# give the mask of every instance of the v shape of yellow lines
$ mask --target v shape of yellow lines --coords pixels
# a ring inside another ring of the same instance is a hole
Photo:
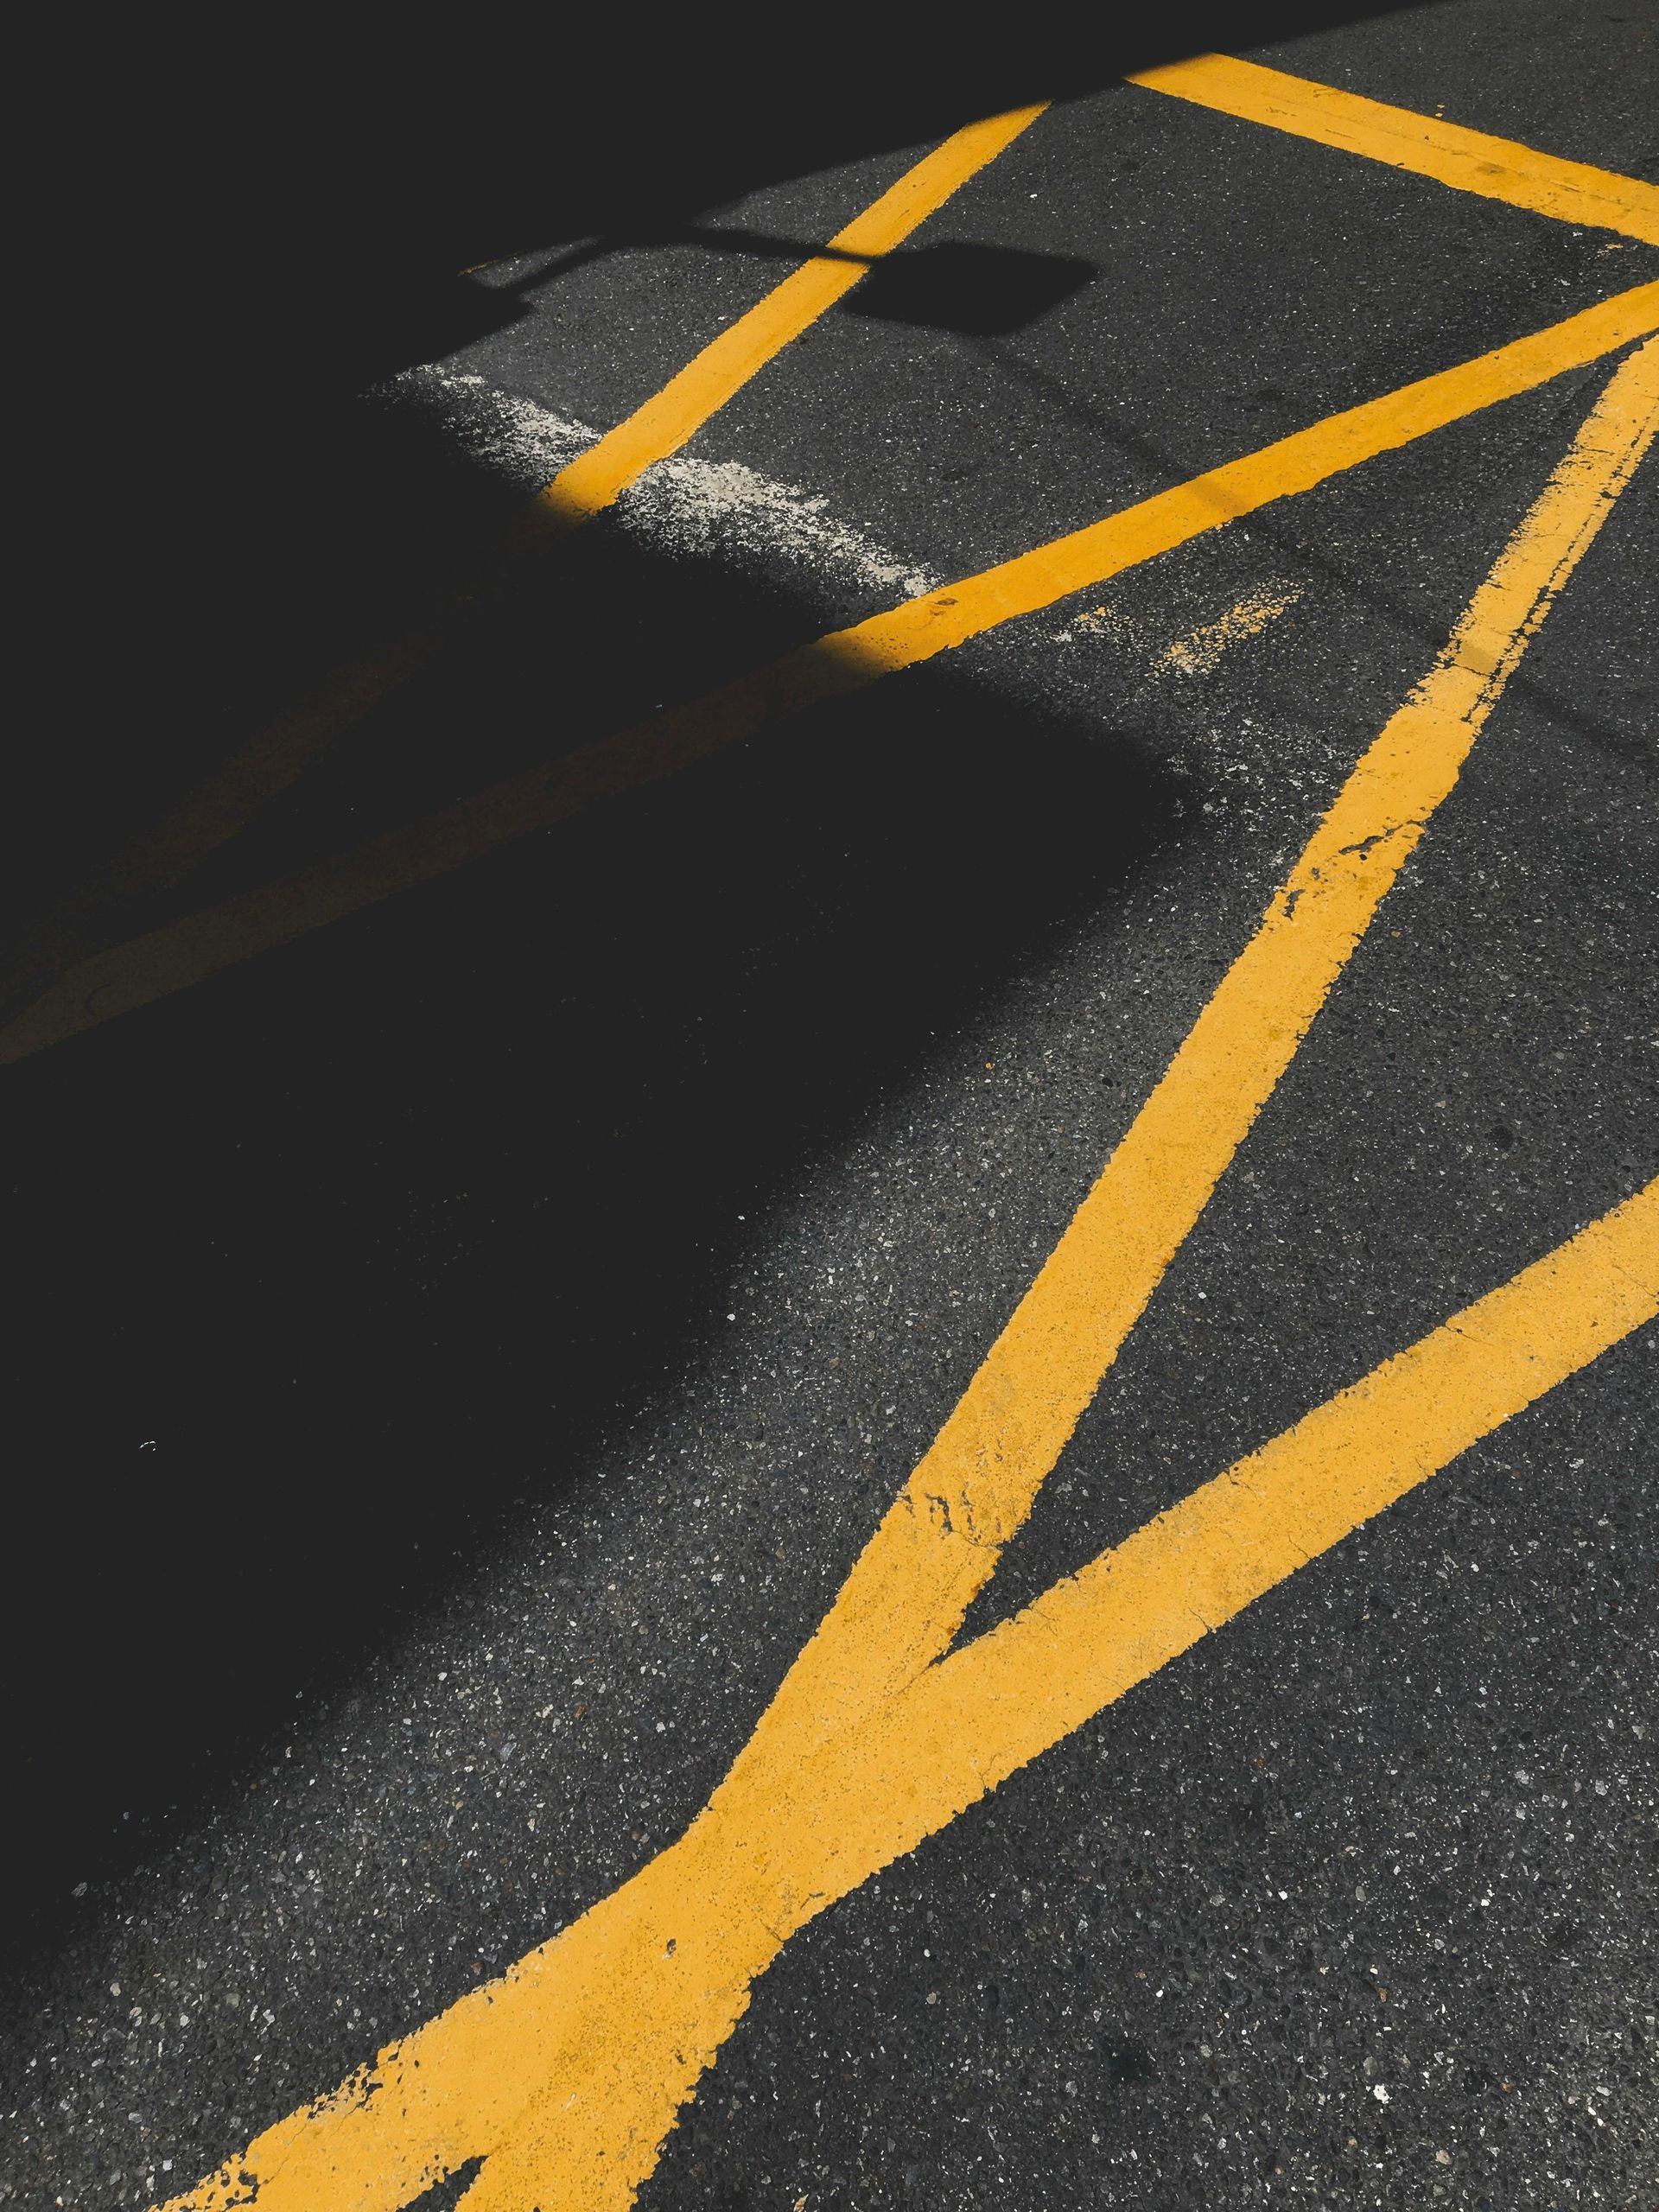
[[[843,1586],[722,1784],[679,1842],[499,1980],[468,1995],[318,2103],[279,2123],[168,2212],[393,2212],[430,2183],[481,2158],[466,2212],[619,2212],[654,2164],[665,2133],[747,2005],[751,1985],[798,1929],[1123,1694],[1659,1312],[1659,1180],[1638,1192],[988,1634],[950,1653],[961,1622],[1130,1330],[1462,766],[1522,653],[1659,427],[1659,343],[1649,342],[1620,366],[1428,673],[1368,750]]]

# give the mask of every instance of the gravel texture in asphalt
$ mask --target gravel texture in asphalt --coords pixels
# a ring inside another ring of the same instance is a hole
[[[9,1331],[32,1534],[13,1555],[11,1956],[0,2203],[146,2206],[179,2193],[278,2119],[504,1969],[645,1865],[695,1817],[1356,760],[1431,663],[1605,383],[1574,370],[688,772],[465,867],[7,1069],[11,1270],[22,1294]],[[642,2211],[1281,2206],[1561,2212],[1659,2202],[1658,1326],[1642,1328],[837,1904],[789,1942],[668,2140]],[[393,692],[186,883],[121,910],[122,937],[342,850],[895,600],[1005,557],[1659,274],[1659,253],[1118,82],[1071,89],[672,460],[582,533],[538,550],[419,675]],[[1009,1615],[1659,1173],[1659,626],[1649,458],[1550,612],[1472,754],[969,1617],[969,1635]],[[43,881],[81,836],[96,874],[134,810],[158,810],[351,642],[436,618],[525,496],[656,388],[918,157],[926,132],[774,163],[745,194],[583,257],[582,232],[540,233],[466,281],[475,320],[431,359],[393,330],[357,388],[313,379],[307,442],[210,391],[232,523],[181,570],[204,609],[200,668],[73,834],[42,832]],[[1652,180],[1658,18],[1649,6],[1467,0],[1249,45],[1255,60]]]

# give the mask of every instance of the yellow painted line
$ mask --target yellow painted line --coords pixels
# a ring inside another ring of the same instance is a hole
[[[810,258],[695,357],[670,383],[533,496],[505,548],[510,555],[524,539],[577,524],[609,505],[644,470],[676,452],[740,390],[866,275],[871,261],[894,249],[1045,111],[1045,102],[964,125],[918,162],[830,240],[831,255]],[[208,778],[116,865],[116,896],[175,883],[199,861],[235,836],[264,804],[293,784],[338,736],[434,658],[476,598],[482,579],[418,633],[393,639],[321,683],[296,707],[264,725],[226,766]]]
[[[171,2212],[225,2212],[257,2196],[262,2212],[389,2212],[473,2158],[488,2161],[462,2201],[468,2212],[618,2212],[654,2164],[662,2138],[747,2004],[750,1987],[795,1930],[1071,1731],[1659,1311],[1659,1182],[1464,1312],[985,1637],[944,1658],[976,1570],[957,1561],[958,1535],[995,1548],[1024,1506],[1014,1492],[1035,1489],[1075,1419],[1053,1405],[1047,1363],[1096,1381],[1297,1041],[1548,607],[1629,472],[1659,398],[1651,347],[1619,371],[1423,684],[1367,755],[1089,1199],[1039,1281],[1046,1315],[1027,1298],[963,1401],[982,1397],[981,1437],[943,1473],[959,1488],[937,1514],[925,1459],[709,1804],[677,1844],[500,1980],[467,1997],[322,2101],[278,2124]],[[1115,1205],[1150,1207],[1154,1227],[1125,1265],[1100,1239]],[[1185,1185],[1173,1209],[1147,1180],[1157,1171]],[[1097,1201],[1126,1159],[1130,1167],[1103,1211]],[[1035,1445],[1020,1402],[1036,1399]],[[1084,1261],[1096,1280],[1060,1281]]]
[[[1610,229],[1650,245],[1659,245],[1659,188],[1621,175],[1536,151],[1522,144],[1228,56],[1211,54],[1135,73],[1129,82],[1423,175],[1450,187],[1500,200],[1579,226]]]
[[[1325,1403],[1007,1622],[924,1672],[881,1707],[796,1757],[739,1765],[683,1837],[550,1942],[376,2059],[332,2095],[278,2123],[167,2212],[390,2212],[473,2158],[486,2161],[460,2202],[469,2212],[622,2212],[747,2004],[753,1983],[803,1925],[1536,1400],[1659,1313],[1659,1182],[1656,1182]]]
[[[1470,750],[1531,638],[1659,428],[1659,340],[1650,340],[1620,367],[1473,598],[1434,665],[1359,760],[1249,943],[1230,967],[847,1580],[830,1612],[796,1663],[745,1756],[768,1757],[770,1731],[798,1745],[817,1716],[871,1710],[948,1648],[1131,1329],[1287,1065],[1435,810],[1453,788]]]
[[[679,449],[737,391],[860,280],[869,260],[893,249],[1044,111],[1040,104],[969,124],[933,150],[829,243],[837,257],[815,256],[701,353],[667,386],[571,464],[531,503],[520,534],[568,528],[605,509],[646,467]],[[1139,73],[1129,81],[1579,224],[1610,228],[1659,244],[1659,188],[1226,56],[1211,55]],[[206,782],[120,865],[118,894],[177,881],[192,864],[233,836],[269,798],[289,786],[334,739],[429,658],[442,638],[442,624],[421,639],[397,639],[342,673],[259,733],[226,771]]]
[[[1628,1334],[1659,1316],[1659,1180],[1349,1388],[992,1631],[933,1668],[880,1715],[867,1746],[882,1770],[937,1799],[974,1777],[963,1803],[987,1790],[1388,1506]],[[933,1773],[918,1768],[917,1745],[934,1746]]]
[[[835,256],[810,259],[708,346],[658,393],[564,468],[534,502],[534,518],[556,527],[579,524],[607,507],[648,467],[680,449],[736,392],[860,281],[871,261],[893,250],[976,173],[988,164],[1046,111],[1044,102],[972,124],[952,135],[829,242]]]
[[[1160,657],[1159,666],[1183,675],[1194,676],[1210,673],[1230,649],[1261,633],[1269,624],[1294,607],[1302,597],[1306,588],[1294,583],[1262,588],[1246,595],[1218,619],[1202,626],[1169,645]]]
[[[696,700],[652,717],[308,869],[182,918],[74,965],[0,1033],[0,1063],[15,1061],[497,850],[519,837],[695,766],[781,717],[925,661],[994,627],[1108,579],[1221,525],[1595,360],[1659,328],[1659,282],[1632,289],[1561,322],[1326,419],[1048,544],[818,639]]]

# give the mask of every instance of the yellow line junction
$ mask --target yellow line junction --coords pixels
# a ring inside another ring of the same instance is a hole
[[[693,794],[716,763],[786,759],[817,708],[903,698],[912,671],[958,672],[980,641],[1053,636],[1095,593],[1162,589],[1179,559],[1218,558],[1257,532],[1270,563],[1303,496],[1409,463],[1445,488],[1506,454],[1502,530],[1433,626],[1401,619],[1413,666],[1262,877],[1205,977],[1101,1151],[1056,1170],[1048,1238],[1008,1262],[1007,1292],[970,1358],[952,1338],[949,1408],[910,1444],[810,1614],[818,1623],[755,1700],[693,1812],[545,1936],[378,2042],[353,2019],[352,2069],[272,2104],[260,2082],[239,2109],[285,2114],[220,2138],[217,2167],[168,2152],[138,2200],[162,2212],[403,2212],[447,2186],[462,2212],[622,2212],[646,2192],[786,1960],[912,1855],[1042,1778],[1116,1707],[1131,1714],[1155,1681],[1199,1680],[1289,1592],[1344,1572],[1356,1544],[1385,1526],[1404,1541],[1465,1456],[1522,1432],[1534,1411],[1590,1389],[1659,1321],[1659,1185],[1651,1157],[1597,1163],[1594,1205],[1529,1188],[1503,1268],[1460,1251],[1455,1214],[1427,1260],[1415,1332],[1353,1356],[1335,1382],[1170,1481],[1160,1503],[1035,1589],[1006,1571],[1080,1459],[1086,1425],[1205,1245],[1219,1205],[1274,1148],[1332,1142],[1300,1089],[1310,1061],[1375,1014],[1379,958],[1422,927],[1424,874],[1455,849],[1475,901],[1464,810],[1511,720],[1551,705],[1595,620],[1587,577],[1625,527],[1659,425],[1659,282],[1607,282],[1592,303],[1471,348],[1448,334],[1433,367],[1274,435],[1230,435],[1229,455],[1109,512],[832,628],[571,745],[549,710],[545,757],[341,850],[216,893],[192,889],[193,871],[355,736],[359,712],[421,678],[427,640],[374,653],[188,801],[130,867],[165,903],[148,925],[67,958],[0,1031],[5,1083],[27,1085],[177,1020],[213,1020],[211,977],[254,988],[302,940],[450,877],[548,830],[547,861],[660,785]],[[504,563],[590,524],[556,557],[575,560],[613,526],[606,512],[748,392],[790,378],[792,346],[933,217],[1039,150],[1058,108],[1034,101],[947,137],[637,409],[539,487],[503,541]],[[1522,220],[1659,245],[1659,191],[1644,181],[1249,61],[1211,54],[1135,72],[1122,96],[1351,157],[1412,191],[1432,183]],[[1170,626],[1217,643],[1204,664],[1162,653],[1155,680],[1199,702],[1214,659],[1253,647],[1267,620],[1192,620]],[[1300,621],[1312,587],[1255,576],[1241,604]],[[218,1600],[186,1591],[190,1634],[225,1632]],[[808,2212],[836,2199],[766,2178],[767,2202]],[[1380,600],[1391,558],[1371,541],[1353,555]],[[1552,443],[1517,466],[1511,450],[1548,420]],[[1584,748],[1602,741],[1594,702],[1577,699]],[[1478,944],[1446,947],[1450,987]]]
[[[788,346],[849,293],[876,260],[895,251],[971,178],[1012,144],[1045,111],[1039,103],[963,127],[827,241],[825,256],[805,262],[703,349],[674,378],[535,493],[508,541],[509,550],[592,521],[650,468],[675,454]],[[1659,244],[1659,188],[1559,159],[1464,127],[1426,119],[1226,56],[1210,55],[1136,74],[1133,84],[1434,178],[1438,182],[1569,222],[1603,226],[1643,243]],[[399,635],[353,662],[261,731],[129,852],[115,874],[124,893],[178,883],[316,761],[346,730],[429,664],[454,621],[465,620],[471,594],[455,606],[449,626],[433,617],[421,632]]]
[[[172,2204],[206,2212],[263,2201],[276,2208],[395,2207],[482,2155],[486,2164],[461,2201],[473,2208],[626,2205],[654,2164],[662,2137],[747,2005],[749,1987],[795,1930],[1096,1713],[1427,1478],[1494,1427],[1659,1313],[1659,1181],[1205,1487],[1010,1622],[862,1711],[832,1703],[802,1741],[766,1716],[751,1749],[682,1841],[547,1947],[232,2159],[222,2173]]]
[[[1338,415],[1056,542],[821,639],[712,693],[565,756],[291,880],[264,887],[78,964],[0,1033],[0,1063],[15,1060],[497,849],[501,845],[698,763],[783,717],[933,658],[1003,623],[1031,613],[1238,518],[1617,349],[1659,327],[1659,283],[1637,287],[1558,325]]]
[[[893,251],[971,177],[1003,150],[1043,112],[1039,105],[966,125],[906,171],[897,182],[829,240],[823,256],[806,261],[698,353],[677,377],[537,493],[506,543],[509,554],[544,536],[576,528],[601,513],[650,467],[674,454],[772,359],[846,296],[880,257]],[[126,856],[119,878],[125,891],[180,881],[207,855],[230,839],[378,703],[425,668],[491,581],[486,571],[456,603],[446,621],[435,617],[352,661],[313,694],[260,730]]]
[[[988,1635],[952,1655],[953,1638],[1113,1357],[1442,798],[1542,620],[1659,429],[1659,342],[1627,360],[1471,603],[1442,656],[1365,756],[881,1527],[705,1813],[669,1853],[540,1952],[264,2138],[168,2212],[222,2212],[256,2199],[270,2212],[389,2212],[476,2158],[486,2164],[461,2201],[479,2212],[552,2202],[593,2212],[630,2204],[676,2114],[746,2007],[749,1986],[796,1929],[1116,1698],[1634,1330],[1659,1317],[1659,1179]]]

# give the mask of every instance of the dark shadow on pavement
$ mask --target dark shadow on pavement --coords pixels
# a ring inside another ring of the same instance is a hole
[[[1038,99],[1079,97],[1141,67],[1223,44],[1231,50],[1390,10],[1345,0],[1278,0],[1224,10],[1179,3],[1045,16],[968,38],[931,12],[826,19],[779,39],[779,17],[550,17],[486,8],[465,21],[263,11],[238,20],[237,45],[149,21],[97,42],[111,93],[105,115],[88,103],[79,126],[105,154],[92,257],[66,251],[42,314],[52,340],[35,385],[38,437],[59,417],[58,443],[88,474],[42,521],[33,558],[44,604],[29,622],[48,703],[12,775],[2,884],[16,912],[34,912],[187,783],[214,746],[230,751],[259,710],[245,695],[302,685],[345,626],[397,586],[398,536],[388,526],[381,563],[334,519],[363,484],[365,429],[353,396],[413,363],[435,359],[527,312],[526,287],[480,283],[460,272],[504,255],[711,229],[710,213],[766,184],[935,141],[969,120]],[[885,273],[859,310],[1002,330],[1027,311],[1014,296],[1062,274],[1004,269],[1009,299],[1000,310],[924,243]],[[412,486],[391,489],[393,517]]]
[[[979,336],[1007,334],[1047,313],[1099,274],[1095,264],[1077,257],[1027,251],[962,242],[944,242],[898,251],[882,258],[844,302],[844,311],[875,318],[938,327]]]
[[[10,1071],[4,1123],[19,1175],[10,1214],[10,1267],[28,1294],[10,1345],[19,1387],[13,1459],[31,1533],[14,1551],[4,1622],[16,1802],[11,1942],[52,1941],[82,1883],[114,1876],[209,1807],[302,1696],[323,1696],[474,1566],[521,1505],[558,1496],[593,1444],[695,1355],[719,1287],[757,1221],[964,1027],[1054,931],[1118,898],[1147,855],[1179,831],[1179,794],[1128,741],[1038,719],[951,675],[920,672],[806,716],[745,749],[56,1049]]]
[[[1113,902],[1182,824],[1179,793],[1128,737],[1045,717],[938,666],[814,712],[669,785],[601,810],[11,1070],[1,1106],[10,1159],[13,1512],[0,1651],[12,1691],[10,1955],[43,1957],[111,1901],[99,1893],[223,1802],[299,1700],[326,1697],[485,1560],[522,1504],[559,1494],[592,1444],[682,1370],[751,1222],[906,1084],[1058,931]],[[366,381],[452,349],[517,304],[453,273],[504,239],[565,240],[692,219],[758,183],[937,137],[971,117],[1213,42],[1212,22],[1120,11],[1092,41],[1007,41],[969,60],[872,69],[863,51],[728,80],[720,52],[632,78],[624,107],[588,95],[621,60],[621,33],[492,54],[487,21],[470,19],[465,61],[392,46],[380,77],[277,60],[308,87],[257,119],[228,99],[158,156],[143,215],[167,267],[127,270],[149,342],[118,398],[143,435],[120,496],[76,515],[75,612],[85,650],[64,665],[60,744],[41,746],[12,887],[21,912],[85,873],[365,631],[438,603],[518,505],[436,434],[357,397]],[[823,615],[797,594],[658,556],[603,529],[560,548],[560,588],[517,599],[410,696],[392,702],[203,874],[202,899],[362,837],[814,634]],[[881,276],[862,310],[957,322],[976,315],[971,248]],[[1234,12],[1231,45],[1366,11],[1303,6]]]

